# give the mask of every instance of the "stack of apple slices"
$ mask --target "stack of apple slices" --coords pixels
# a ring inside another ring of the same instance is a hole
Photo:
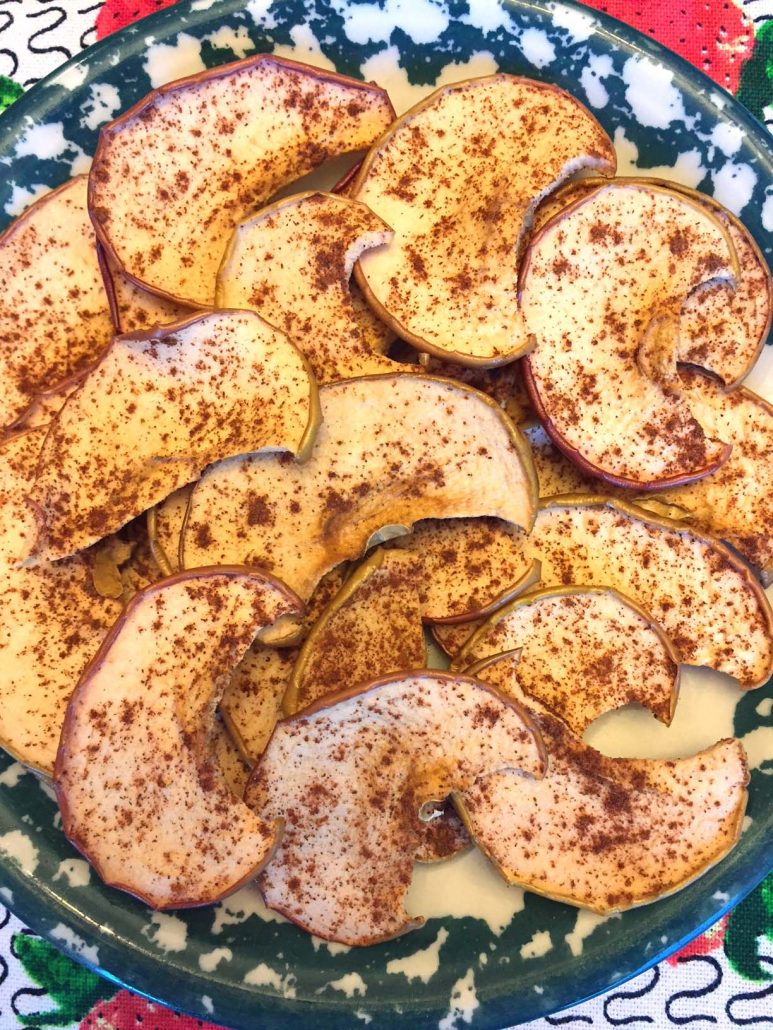
[[[0,448],[0,563],[7,601],[0,650],[0,742],[22,762],[54,780],[66,833],[106,881],[161,909],[206,904],[256,878],[267,904],[322,938],[362,946],[418,926],[403,908],[414,861],[442,861],[475,843],[511,883],[603,913],[654,900],[694,879],[731,849],[740,831],[749,772],[737,740],[675,762],[608,759],[583,743],[582,734],[601,713],[635,702],[668,725],[677,706],[680,664],[711,667],[750,689],[767,681],[773,667],[773,615],[749,561],[764,578],[773,568],[772,407],[739,384],[756,360],[771,322],[771,277],[748,231],[712,200],[662,181],[616,179],[613,145],[590,113],[562,89],[502,74],[446,86],[399,118],[379,87],[262,54],[158,89],[102,131],[91,173],[42,198],[0,238],[5,268],[0,364],[5,397]],[[334,155],[368,153],[332,190],[274,195]],[[450,673],[429,669],[429,631],[453,659]]]

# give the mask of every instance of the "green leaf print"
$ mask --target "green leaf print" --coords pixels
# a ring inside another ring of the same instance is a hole
[[[28,934],[16,934],[13,939],[13,950],[30,978],[45,989],[54,1007],[51,1011],[16,1016],[23,1026],[34,1027],[65,1027],[80,1021],[98,1000],[110,997],[116,993],[117,988],[65,956],[45,940]]]
[[[773,873],[768,875],[761,885],[733,910],[728,921],[724,942],[725,952],[731,964],[740,975],[751,981],[773,980],[773,970],[764,967],[760,960],[758,941],[763,935],[773,942]]]
[[[766,20],[757,31],[754,49],[752,55],[742,68],[737,97],[760,121],[764,121],[764,108],[773,106],[773,20]]]
[[[0,75],[0,113],[8,107],[23,94],[23,89],[19,84],[6,76]]]

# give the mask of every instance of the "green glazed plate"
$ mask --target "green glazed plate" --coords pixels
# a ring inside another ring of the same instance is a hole
[[[628,734],[653,757],[689,753],[733,732],[744,739],[752,767],[747,827],[733,855],[678,895],[608,921],[502,885],[475,853],[417,874],[410,905],[428,917],[425,927],[391,943],[359,951],[329,947],[267,912],[252,887],[213,908],[161,915],[100,884],[64,838],[51,791],[9,759],[0,761],[0,894],[21,918],[80,960],[140,992],[205,1018],[235,1026],[315,1027],[502,1027],[552,1012],[608,988],[646,968],[713,922],[753,887],[773,865],[773,684],[745,696],[719,676],[689,672],[678,717],[672,729],[632,731],[628,714],[606,717],[596,740]],[[400,111],[437,85],[499,69],[559,84],[588,105],[616,142],[622,173],[636,169],[675,178],[715,195],[742,217],[770,258],[773,223],[773,157],[769,135],[738,103],[685,62],[625,26],[569,3],[436,0],[361,3],[356,0],[186,0],[101,42],[38,85],[0,117],[0,228],[41,192],[88,168],[100,126],[160,83],[256,52],[271,50],[385,84]],[[767,348],[750,382],[769,397],[773,391],[772,348]]]

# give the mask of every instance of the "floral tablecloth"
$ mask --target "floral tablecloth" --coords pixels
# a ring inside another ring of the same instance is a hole
[[[754,1030],[773,1025],[773,874],[741,904],[705,934],[645,974],[606,995],[528,1025],[527,1030],[544,1030],[555,1026],[606,1028],[625,1026],[659,1028],[679,1026],[749,1027]],[[102,979],[58,952],[56,948],[24,928],[10,911],[0,906],[0,1030],[22,1027],[45,1027],[161,1030],[212,1026],[149,1002]],[[735,95],[773,132],[773,0],[592,0],[588,5],[620,18],[679,53]],[[0,0],[0,111],[31,86],[77,52],[119,28],[173,2],[169,0]]]

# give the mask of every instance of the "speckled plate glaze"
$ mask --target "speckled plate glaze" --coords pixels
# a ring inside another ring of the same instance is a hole
[[[161,915],[101,885],[64,839],[51,791],[9,759],[0,759],[0,838],[2,895],[19,916],[80,960],[139,991],[205,1018],[235,1026],[282,1027],[364,1025],[371,1027],[502,1027],[555,1011],[638,973],[711,923],[757,883],[773,864],[773,684],[744,696],[720,676],[688,673],[675,727],[662,733],[628,715],[607,716],[594,741],[632,739],[654,757],[690,752],[732,733],[743,737],[753,766],[747,828],[732,856],[673,899],[607,921],[502,885],[475,853],[416,875],[410,906],[429,917],[424,928],[389,944],[358,951],[324,945],[267,912],[249,887],[215,908]],[[770,257],[773,223],[773,155],[769,136],[736,102],[688,65],[630,29],[569,4],[486,0],[358,3],[344,0],[187,0],[99,44],[33,89],[0,119],[0,223],[6,223],[40,192],[87,168],[99,126],[162,82],[262,50],[278,52],[382,83],[401,111],[439,84],[500,69],[557,83],[588,103],[617,144],[622,172],[636,168],[675,178],[714,194],[741,215]],[[750,382],[769,396],[773,390],[773,349],[768,347]]]

